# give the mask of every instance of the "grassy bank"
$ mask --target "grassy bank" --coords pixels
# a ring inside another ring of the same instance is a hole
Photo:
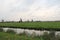
[[[44,35],[40,36],[33,36],[35,37],[30,36],[22,35],[9,33],[4,32],[0,32],[0,40],[60,40],[60,35],[56,35],[56,37],[54,32],[50,32],[49,34],[45,32]]]
[[[37,28],[35,29],[42,28],[60,28],[60,22],[23,22],[19,23],[0,23],[0,27],[11,27],[24,28]]]
[[[35,36],[35,33],[34,33],[31,35],[26,35],[25,32],[24,32],[20,34],[16,34],[15,31],[11,30],[9,30],[6,32],[3,31],[3,29],[0,29],[1,30],[0,33],[0,40],[60,40],[60,35],[59,34],[55,35],[55,31],[51,31],[48,33],[49,32],[44,32],[44,34],[39,36]]]
[[[20,35],[8,33],[2,32],[0,32],[0,40],[40,40],[40,38],[36,37],[28,37],[24,35]]]

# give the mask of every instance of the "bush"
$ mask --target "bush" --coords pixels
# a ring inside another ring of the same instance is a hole
[[[55,37],[55,31],[52,31],[49,33],[50,37]]]
[[[59,40],[60,40],[60,32],[57,36],[56,34],[56,39]]]
[[[44,34],[42,36],[44,40],[50,40],[50,38],[48,32],[44,32]]]
[[[15,34],[17,33],[13,30],[8,29],[7,32],[7,33],[11,33]]]
[[[0,28],[0,32],[3,32],[3,30],[4,29]]]
[[[43,36],[44,40],[56,40],[55,33],[55,31],[50,31],[49,35],[46,31]]]
[[[34,31],[31,36],[32,37],[36,37],[36,33]]]

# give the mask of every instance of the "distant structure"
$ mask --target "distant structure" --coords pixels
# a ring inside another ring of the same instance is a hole
[[[28,19],[26,22],[30,22]]]
[[[20,17],[19,23],[23,21],[22,20]]]
[[[4,22],[3,18],[1,22]]]
[[[33,19],[30,21],[33,22]]]

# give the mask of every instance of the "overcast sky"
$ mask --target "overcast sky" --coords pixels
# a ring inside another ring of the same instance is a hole
[[[12,21],[13,20],[17,21],[21,18],[24,20],[29,20],[27,19],[32,20],[30,19],[37,20],[44,20],[42,21],[51,20],[60,20],[60,0],[0,0],[0,20],[5,19],[3,20],[8,20]]]

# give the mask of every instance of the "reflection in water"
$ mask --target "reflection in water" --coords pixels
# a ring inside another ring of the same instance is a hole
[[[47,30],[42,31],[38,30],[32,30],[26,29],[14,28],[3,28],[3,29],[5,32],[9,29],[10,30],[14,30],[16,33],[17,34],[23,33],[24,32],[28,35],[32,35],[34,32],[36,36],[38,35],[39,36],[44,34],[44,32],[50,33],[49,32],[51,31],[45,31]],[[60,35],[60,31],[56,31],[55,34],[56,36],[57,34]]]

